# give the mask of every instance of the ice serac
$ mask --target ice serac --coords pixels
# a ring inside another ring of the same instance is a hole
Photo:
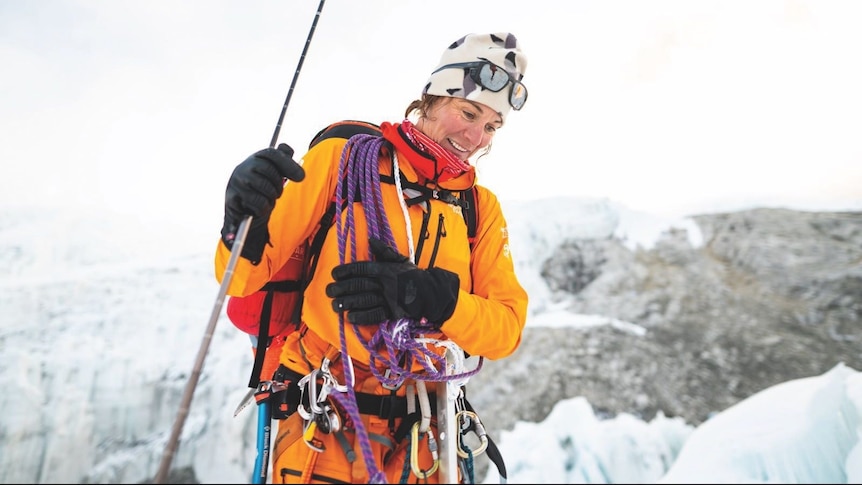
[[[627,242],[650,247],[650,231],[637,230],[607,202],[555,201],[549,204],[514,206],[508,214],[514,251],[534,308],[518,355],[492,363],[471,381],[471,400],[490,433],[506,432],[498,442],[506,461],[509,483],[621,483],[701,483],[705,482],[862,483],[862,448],[858,447],[862,385],[858,364],[860,271],[858,248],[862,247],[862,220],[858,215],[769,212],[767,223],[751,212],[713,218],[708,234],[724,234],[724,225],[738,230],[715,250],[732,256],[743,241],[745,258],[725,258],[746,268],[775,269],[782,281],[792,274],[801,280],[818,306],[803,314],[802,330],[791,334],[779,327],[752,326],[770,337],[758,348],[748,332],[707,343],[711,353],[690,354],[691,341],[679,340],[683,354],[659,340],[654,348],[640,345],[650,336],[643,331],[653,320],[634,318],[642,307],[630,307],[633,317],[601,311],[574,311],[579,323],[571,325],[542,276],[542,258],[564,263],[557,255],[563,240],[580,237],[604,239],[625,233]],[[211,223],[189,235],[190,228],[142,225],[139,220],[51,210],[0,212],[0,483],[144,483],[156,474],[219,288],[213,276]],[[249,340],[224,318],[216,329],[172,466],[191,475],[185,483],[248,483],[256,454],[256,410],[251,406],[235,418],[233,412],[245,392],[252,361]],[[723,395],[700,392],[716,385],[716,375],[685,372],[693,388],[674,387],[682,378],[669,367],[728,359],[724,374],[738,370],[739,386],[752,386],[756,374],[746,371],[751,361],[732,361],[725,350],[734,342],[747,344],[738,355],[764,357],[786,384],[771,387],[732,407],[720,405]],[[699,416],[691,399],[678,408],[673,419],[658,416],[644,422],[626,413],[649,404],[649,387],[661,389],[665,403],[687,396],[710,396],[702,404],[720,412],[694,431],[679,419],[685,411]],[[781,248],[790,248],[792,255],[824,255],[820,245],[831,243],[828,260],[792,270],[780,265]],[[720,323],[742,321],[704,314],[704,327],[726,335],[731,328]],[[688,264],[673,255],[674,244],[661,243],[658,258],[674,268]],[[589,300],[618,313],[624,301],[598,292]],[[659,373],[643,374],[654,361],[669,362]],[[761,245],[763,240],[775,241],[774,223],[780,223],[781,244]],[[777,334],[787,346],[782,360],[776,360]],[[786,223],[792,222],[809,232],[786,232]],[[824,331],[819,341],[795,338]],[[740,226],[759,231],[741,238]],[[806,379],[788,381],[791,370]],[[681,244],[689,255],[697,243]],[[616,356],[610,342],[627,351]],[[522,418],[527,412],[539,415],[535,421]],[[670,314],[665,333],[675,326]]]
[[[676,461],[659,483],[859,483],[862,464],[862,450],[859,446],[860,424],[859,416],[862,411],[862,376],[842,363],[823,375],[786,382],[760,392],[717,415],[698,427],[685,443]]]
[[[507,461],[508,478],[515,483],[654,483],[666,472],[693,429],[681,419],[660,415],[648,423],[628,414],[621,414],[612,419],[599,419],[586,399],[579,397],[558,402],[545,420],[539,423],[518,422],[512,431],[502,431],[499,449]],[[491,467],[483,483],[500,483],[498,472]]]

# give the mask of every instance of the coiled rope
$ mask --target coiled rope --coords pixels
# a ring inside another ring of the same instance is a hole
[[[392,247],[397,247],[383,203],[379,169],[379,156],[387,141],[381,136],[360,134],[351,137],[342,153],[339,166],[336,194],[336,207],[346,207],[346,218],[336,216],[336,225],[340,263],[346,263],[346,243],[350,241],[350,261],[357,261],[355,219],[355,203],[359,194],[366,220],[368,237],[378,238]],[[407,379],[438,382],[445,381],[466,381],[481,369],[481,364],[471,371],[447,373],[445,356],[433,352],[425,345],[431,343],[452,350],[455,342],[427,339],[423,334],[437,330],[426,321],[403,318],[393,321],[382,321],[371,339],[365,341],[359,331],[354,332],[370,355],[369,363],[372,372],[383,385],[397,387]],[[370,441],[358,411],[356,400],[352,362],[347,350],[344,313],[339,315],[339,335],[347,396],[337,393],[331,394],[350,416],[355,425],[358,439],[371,483],[385,483],[385,476],[376,466],[371,450]],[[401,196],[401,206],[407,228],[412,262],[414,258],[411,226],[406,204]],[[397,157],[392,149],[396,190],[402,194]],[[388,364],[389,375],[378,370],[378,363]],[[415,373],[411,371],[415,362],[419,362],[424,372]],[[343,200],[346,184],[347,201]],[[371,259],[369,253],[364,259]]]

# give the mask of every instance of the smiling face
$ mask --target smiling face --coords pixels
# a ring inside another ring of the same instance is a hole
[[[502,118],[496,111],[481,103],[460,98],[442,97],[428,109],[426,113],[418,119],[416,127],[446,150],[462,160],[466,160],[490,144],[495,133],[503,124]]]

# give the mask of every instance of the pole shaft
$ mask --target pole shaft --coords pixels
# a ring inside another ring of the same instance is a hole
[[[162,484],[168,475],[191,404],[196,386],[199,380],[211,340],[223,306],[230,283],[252,221],[252,216],[247,216],[240,224],[232,246],[230,257],[224,273],[215,304],[191,374],[186,386],[180,407],[163,455],[159,469],[153,483]],[[270,147],[275,147],[286,111],[289,104],[324,4],[326,0],[320,0],[319,4],[297,66],[271,140]],[[263,470],[258,470],[256,465],[255,473],[262,476],[265,483],[268,463],[264,463]],[[268,446],[266,452],[268,461]]]
[[[216,301],[211,312],[211,316],[197,355],[191,375],[186,385],[180,408],[162,458],[160,467],[154,480],[155,485],[164,483],[171,465],[187,415],[188,415],[195,388],[200,377],[204,362],[226,295],[235,268],[251,223],[250,215],[240,223],[230,257],[219,290]]]
[[[322,10],[325,0],[321,0],[319,4],[309,32],[301,54],[290,86],[278,120],[270,143],[270,148],[275,147],[285,115],[301,70],[303,64],[313,35],[319,18],[321,16]]]
[[[454,402],[450,397],[450,388],[455,385],[445,380],[437,383],[436,391],[437,409],[437,426],[439,437],[439,484],[454,484],[459,483],[458,478],[457,434],[459,432],[456,420]],[[449,363],[449,352],[447,352],[446,367],[448,375]]]

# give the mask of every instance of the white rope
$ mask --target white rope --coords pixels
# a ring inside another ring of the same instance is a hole
[[[448,364],[448,369],[436,370],[445,375],[451,375],[466,374],[467,370],[465,353],[458,344],[450,340],[442,340],[427,338],[417,338],[416,341],[423,344],[432,344],[438,347],[445,347],[447,352],[451,355],[451,361],[444,352],[444,358]],[[448,386],[450,401],[458,398],[460,394],[460,387],[466,385],[471,376],[466,376],[459,379],[453,379],[449,382],[454,385]],[[428,366],[433,368],[434,364],[430,356],[425,357]]]
[[[452,357],[453,364],[447,369],[442,370],[444,375],[454,375],[466,372],[465,355],[463,351],[456,343],[449,340],[444,340],[424,338],[419,338],[415,341],[425,344],[433,344],[439,347],[445,347]],[[393,150],[393,167],[395,184],[406,225],[410,261],[415,264],[416,260],[411,222],[406,202],[403,196],[404,190],[401,183],[399,165],[397,155]],[[470,376],[450,381],[453,385],[447,386],[450,400],[454,400],[460,396],[460,388],[469,381]],[[421,405],[421,395],[424,390],[424,382],[418,381],[417,386],[417,393],[419,396]],[[433,367],[430,357],[425,356],[429,366]],[[421,382],[422,388],[418,387]]]
[[[403,196],[403,188],[401,183],[399,166],[397,154],[393,151],[394,178],[398,196],[404,218],[408,241],[409,255],[410,262],[416,263],[411,221],[409,215],[407,206]]]
[[[414,386],[411,384],[407,384],[406,387],[407,409],[407,415],[412,414],[416,411],[415,395]]]
[[[424,433],[429,429],[431,420],[431,409],[430,400],[426,389],[425,382],[421,380],[416,380],[416,389],[419,400],[421,416],[419,428],[419,433]]]

